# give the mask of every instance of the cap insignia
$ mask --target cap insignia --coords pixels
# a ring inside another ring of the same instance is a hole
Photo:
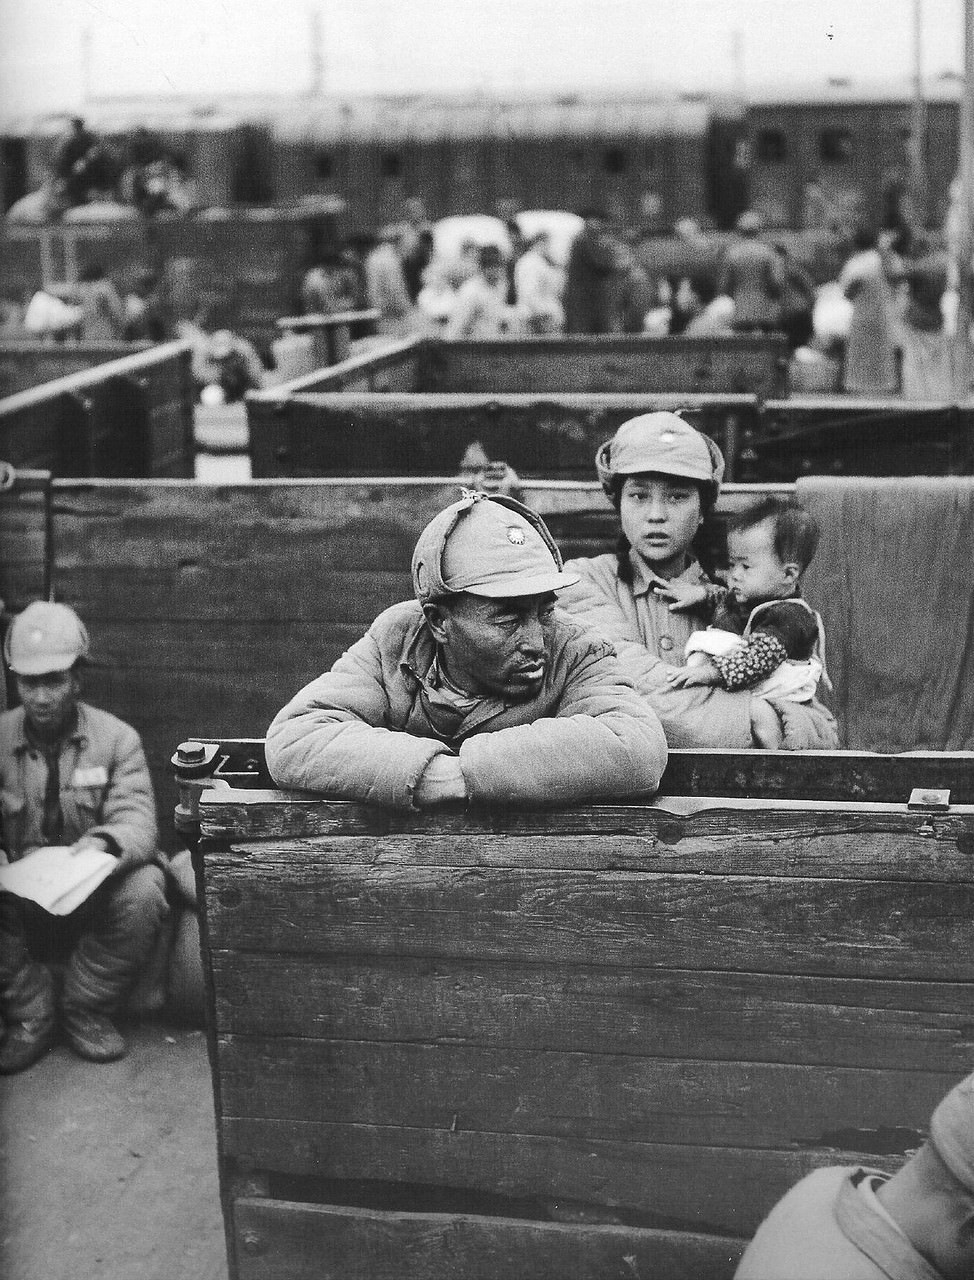
[[[675,434],[671,431],[662,431],[659,438],[662,443],[671,443],[675,438]]]
[[[506,531],[509,542],[515,545],[523,545],[525,542],[525,535],[523,530],[518,526],[508,526]]]

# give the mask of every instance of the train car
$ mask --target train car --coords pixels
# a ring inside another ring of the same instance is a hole
[[[820,225],[830,220],[861,221],[877,227],[894,221],[896,204],[909,180],[912,134],[916,124],[915,107],[906,84],[869,84],[834,78],[821,87],[796,86],[751,98],[744,121],[739,159],[745,173],[751,206],[761,211],[769,225],[794,228]],[[947,209],[949,190],[957,169],[959,80],[947,76],[925,88],[925,147],[923,151],[927,177],[926,207],[917,211],[922,219],[942,226]]]
[[[605,204],[619,219],[663,228],[683,216],[705,214],[719,224],[732,220],[733,210],[725,208],[727,184],[713,181],[714,168],[732,163],[739,113],[735,106],[698,95],[618,94],[591,96],[446,96],[244,99],[217,106],[201,101],[144,101],[89,109],[84,118],[124,166],[139,135],[149,134],[180,160],[204,207],[292,206],[310,195],[339,194],[348,206],[350,227],[368,228],[401,214],[406,196],[421,195],[434,216],[492,211],[504,200],[523,208],[573,209],[588,203]],[[44,180],[64,117],[12,122],[3,138],[0,192],[5,210]]]
[[[217,104],[204,99],[142,100],[91,107],[85,117],[124,164],[141,130],[151,134],[182,162],[203,207],[291,207],[310,196],[337,195],[347,203],[349,228],[366,230],[401,215],[406,196],[420,195],[432,216],[495,211],[502,201],[523,208],[573,209],[596,202],[629,224],[660,232],[686,215],[723,229],[749,204],[762,210],[771,225],[794,228],[821,223],[836,214],[880,224],[907,173],[916,115],[907,82],[834,81],[756,91],[746,105],[736,98],[699,94],[447,95],[239,98]],[[941,223],[957,161],[959,79],[947,75],[925,86],[926,217]],[[0,201],[5,209],[42,182],[65,117],[9,121],[0,140]]]

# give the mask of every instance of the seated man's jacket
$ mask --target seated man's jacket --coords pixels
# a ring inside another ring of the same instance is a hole
[[[436,656],[436,646],[418,603],[409,601],[387,609],[331,669],[300,691],[277,715],[266,734],[267,765],[278,784],[400,809],[411,808],[416,785],[435,755],[458,753],[471,803],[553,805],[578,801],[652,794],[657,789],[668,751],[658,718],[635,691],[616,660],[613,647],[557,610],[548,638],[548,667],[541,689],[527,701],[509,702],[485,696],[457,721],[448,737],[437,731],[424,684]]]
[[[64,817],[63,843],[69,846],[85,834],[107,837],[110,849],[127,869],[152,861],[157,848],[157,824],[152,784],[141,741],[135,729],[113,715],[81,702],[75,728],[63,741],[59,759],[61,809]],[[43,754],[31,745],[25,734],[23,707],[0,714],[0,803],[2,810],[0,845],[12,862],[45,842],[41,828],[48,771]]]

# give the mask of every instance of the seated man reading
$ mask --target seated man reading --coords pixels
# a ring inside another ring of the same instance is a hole
[[[541,518],[510,497],[468,492],[434,518],[419,537],[411,566],[416,599],[393,606],[325,673],[305,687],[279,712],[267,732],[267,763],[277,783],[399,809],[425,808],[448,802],[543,805],[652,794],[657,788],[668,754],[660,721],[620,670],[612,646],[556,609],[556,592],[574,582]]]

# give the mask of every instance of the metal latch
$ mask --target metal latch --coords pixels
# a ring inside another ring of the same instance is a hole
[[[950,789],[941,790],[922,788],[914,788],[911,792],[907,807],[911,810],[942,811],[948,810],[950,806]]]

